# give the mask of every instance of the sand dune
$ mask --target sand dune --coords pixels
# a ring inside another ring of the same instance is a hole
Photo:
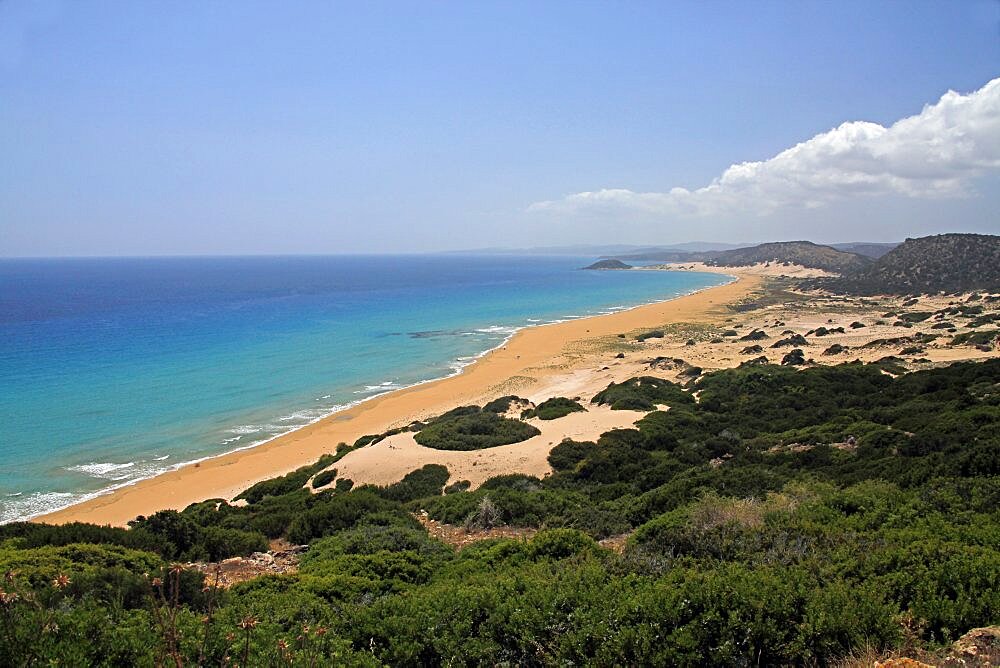
[[[468,480],[474,489],[491,477],[502,474],[521,473],[542,477],[552,472],[547,459],[550,450],[565,438],[576,440],[595,440],[605,431],[633,426],[634,422],[645,415],[641,412],[613,410],[604,406],[592,406],[586,413],[573,413],[558,419],[548,421],[533,419],[528,421],[540,430],[541,434],[519,443],[473,451],[446,451],[429,448],[417,444],[411,431],[393,435],[373,445],[351,452],[335,465],[340,479],[352,479],[356,484],[388,485],[399,481],[408,473],[427,464],[440,464],[446,466],[451,474],[450,482]]]

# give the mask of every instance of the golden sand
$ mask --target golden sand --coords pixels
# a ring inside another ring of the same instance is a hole
[[[36,519],[58,524],[76,521],[122,526],[138,515],[147,515],[162,509],[181,509],[194,502],[212,498],[230,499],[256,482],[280,475],[317,460],[323,453],[333,452],[339,442],[353,443],[361,435],[377,433],[439,414],[459,405],[480,404],[495,397],[515,393],[537,400],[558,394],[582,394],[641,369],[641,362],[623,363],[610,354],[608,340],[615,342],[618,334],[678,323],[719,323],[729,315],[724,306],[743,297],[761,284],[761,276],[745,273],[737,281],[682,297],[617,313],[523,329],[505,345],[481,358],[457,375],[379,396],[251,449],[231,453],[172,471]],[[603,416],[611,425],[620,418]]]
[[[640,414],[590,405],[587,400],[609,384],[643,374],[685,382],[684,370],[694,365],[708,371],[736,366],[764,354],[772,364],[780,362],[790,347],[771,347],[790,332],[808,336],[802,353],[813,364],[837,364],[853,360],[872,361],[892,355],[913,369],[1000,355],[1000,347],[951,346],[952,334],[934,327],[940,316],[907,328],[898,326],[890,312],[937,311],[966,297],[922,296],[915,305],[902,298],[861,299],[847,296],[797,293],[765,288],[765,281],[812,275],[812,269],[773,265],[739,268],[674,265],[671,269],[706,270],[736,275],[740,280],[695,294],[618,313],[520,330],[503,348],[491,352],[458,375],[380,396],[249,450],[230,453],[153,478],[37,519],[57,523],[76,521],[121,525],[136,516],[168,508],[179,509],[208,498],[232,498],[250,485],[312,463],[341,444],[431,417],[458,406],[482,403],[512,393],[537,403],[556,395],[579,399],[588,409],[550,422],[534,421],[543,433],[522,443],[470,452],[441,451],[418,446],[410,433],[402,433],[349,453],[333,467],[356,484],[390,484],[424,465],[434,463],[448,466],[452,481],[469,480],[476,487],[494,474],[525,473],[542,477],[551,472],[546,455],[561,439],[592,440],[610,429],[630,426]],[[663,337],[637,341],[635,334],[653,329],[663,330]],[[768,337],[755,343],[740,338],[759,328]],[[959,332],[971,331],[967,321],[953,323]],[[913,341],[917,333],[938,336],[933,340]],[[825,335],[813,334],[820,327],[836,330]],[[987,309],[1000,310],[995,301]]]

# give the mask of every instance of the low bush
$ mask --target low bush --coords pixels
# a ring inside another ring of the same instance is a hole
[[[328,469],[317,474],[312,481],[312,488],[317,489],[327,486],[337,478],[337,469]]]
[[[986,330],[988,331],[971,332],[967,332],[957,335],[951,340],[950,345],[982,345],[991,343],[1000,338],[1000,330]]]
[[[451,494],[459,492],[463,492],[469,490],[471,486],[471,482],[467,480],[460,480],[446,486],[444,489],[444,494]]]
[[[643,342],[649,339],[654,338],[663,338],[666,334],[661,330],[653,330],[646,332],[642,333],[636,336],[636,340],[639,342]]]
[[[553,397],[539,404],[533,409],[526,410],[521,415],[521,419],[528,419],[536,417],[542,420],[551,420],[560,418],[573,412],[582,412],[586,410],[582,405],[575,401],[564,397]]]
[[[415,438],[418,443],[426,447],[444,450],[475,450],[520,442],[539,434],[540,430],[529,424],[518,420],[502,417],[494,413],[480,412],[477,408],[476,412],[462,413],[437,419],[416,433]]]
[[[332,465],[339,458],[334,455],[325,454],[314,464],[302,467],[284,476],[260,482],[256,484],[239,494],[236,498],[245,500],[249,503],[255,503],[267,496],[279,496],[303,487],[314,474]]]
[[[384,498],[400,502],[406,502],[425,497],[440,495],[450,476],[448,469],[442,465],[434,464],[427,464],[421,468],[406,474],[401,481],[380,489],[378,493]]]
[[[694,399],[678,385],[666,380],[648,376],[642,376],[619,383],[613,383],[593,397],[592,403],[608,405],[614,410],[654,410],[657,405],[664,404],[671,406],[694,404]]]
[[[500,414],[508,412],[514,403],[528,403],[527,400],[521,398],[515,395],[508,395],[496,399],[489,402],[483,406],[482,411]]]

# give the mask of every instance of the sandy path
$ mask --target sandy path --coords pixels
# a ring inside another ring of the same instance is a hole
[[[351,443],[363,434],[377,433],[438,414],[459,405],[479,403],[511,392],[538,399],[554,395],[547,390],[550,384],[564,389],[602,387],[611,378],[626,378],[641,366],[638,362],[627,365],[600,351],[599,340],[630,331],[678,323],[717,323],[729,316],[724,306],[745,296],[761,284],[761,277],[744,274],[738,281],[665,302],[639,307],[618,313],[525,329],[517,333],[506,346],[485,356],[456,376],[383,395],[259,446],[190,465],[36,519],[57,524],[74,521],[122,525],[136,516],[170,508],[179,509],[208,498],[231,498],[250,485],[315,461],[324,452],[332,452],[340,441]]]

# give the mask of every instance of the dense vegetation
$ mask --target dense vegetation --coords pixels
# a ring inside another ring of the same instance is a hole
[[[884,294],[958,293],[976,290],[1000,292],[1000,236],[972,234],[945,234],[908,240],[880,258],[867,269],[840,278],[817,282],[816,285],[837,291],[868,295]]]
[[[855,242],[850,242],[846,243],[840,243],[830,244],[830,246],[838,250],[857,254],[876,259],[884,255],[900,244],[896,243],[877,243]]]
[[[653,410],[632,429],[612,430],[593,442],[563,441],[549,455],[555,473],[543,479],[513,474],[492,479],[476,490],[441,494],[449,476],[444,467],[429,465],[391,486],[309,492],[299,472],[244,493],[245,507],[214,500],[141,519],[129,531],[77,524],[60,527],[26,524],[0,526],[0,573],[0,660],[8,664],[191,665],[750,665],[826,664],[853,651],[946,644],[969,629],[1000,621],[1000,359],[890,377],[877,365],[850,364],[803,369],[761,365],[706,374],[686,389],[650,376],[610,387],[594,398],[609,404],[669,405],[669,410]],[[259,549],[259,535],[311,545],[295,574],[265,576],[222,591],[169,561],[211,553],[217,530],[248,539],[239,550]],[[491,539],[457,551],[431,538],[411,514],[420,509],[443,521],[479,528],[505,524],[543,529],[529,540]],[[622,554],[602,548],[594,539],[628,534]],[[480,409],[463,409],[442,420],[485,419]]]

